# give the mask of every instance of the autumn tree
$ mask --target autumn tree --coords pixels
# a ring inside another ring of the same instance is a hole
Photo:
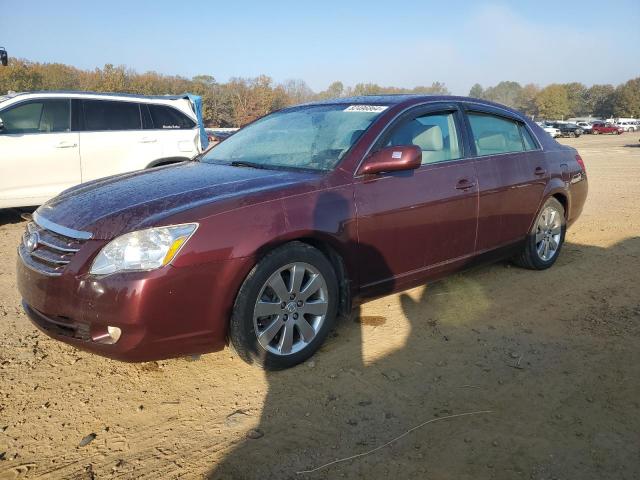
[[[637,77],[628,81],[624,84],[617,87],[613,101],[613,112],[615,116],[620,117],[640,118],[640,77]]]
[[[569,102],[566,89],[563,85],[557,84],[551,84],[540,91],[536,98],[536,105],[540,115],[544,118],[551,119],[561,119],[568,115],[569,111]]]

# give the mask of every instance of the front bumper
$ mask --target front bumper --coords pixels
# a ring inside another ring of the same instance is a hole
[[[178,268],[170,266],[148,272],[128,272],[99,277],[70,271],[55,277],[44,275],[28,267],[18,257],[17,270],[17,281],[26,313],[37,327],[51,337],[87,351],[122,361],[147,361],[220,350],[225,346],[228,322],[237,290],[250,265],[249,259],[236,259]],[[111,345],[103,343],[108,326],[121,328],[121,338]]]

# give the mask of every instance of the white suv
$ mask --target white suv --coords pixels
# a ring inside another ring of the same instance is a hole
[[[202,127],[199,97],[189,96],[152,96],[75,92],[31,92],[0,97],[0,208],[39,205],[66,189],[75,185],[102,177],[191,159],[206,147],[206,135]]]

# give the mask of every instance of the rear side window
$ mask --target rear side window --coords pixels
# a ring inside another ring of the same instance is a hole
[[[525,148],[527,151],[539,149],[531,134],[528,129],[523,125],[519,125],[520,129]]]
[[[161,105],[147,104],[148,109],[154,129],[191,129],[195,127],[195,122],[181,112],[171,107]]]
[[[468,115],[476,148],[478,155],[491,155],[503,153],[516,152],[524,151],[524,144],[520,132],[518,123],[508,119],[488,114],[470,113]]]
[[[22,104],[8,109],[0,113],[0,117],[4,123],[4,127],[0,133],[5,134],[43,133],[60,132],[66,132],[70,131],[70,104],[69,100],[61,99],[37,101]]]
[[[130,102],[109,101],[97,100],[84,100],[85,130],[90,131],[138,130],[142,128],[140,110],[138,104]]]
[[[462,158],[453,113],[446,113],[429,114],[407,119],[398,125],[391,133],[385,146],[399,146],[414,145],[419,147],[422,151],[422,164],[434,163]]]

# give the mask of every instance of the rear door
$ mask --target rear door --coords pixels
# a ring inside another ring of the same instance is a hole
[[[506,110],[470,104],[466,108],[466,117],[473,149],[476,155],[475,166],[478,178],[479,190],[479,204],[477,250],[481,252],[512,243],[524,239],[528,232],[541,201],[549,176],[544,153],[531,131],[523,122]]]
[[[469,157],[463,140],[464,130],[459,109],[454,105],[442,105],[438,107],[422,107],[409,112],[394,123],[374,146],[373,150],[388,146],[403,145],[418,145],[423,151],[423,165],[416,170],[357,177],[355,184],[355,196],[358,226],[360,278],[364,291],[396,289],[425,277],[429,268],[446,266],[450,262],[474,254],[477,208],[477,185],[473,158]]]
[[[145,168],[155,160],[162,156],[162,150],[159,141],[152,132],[143,129],[140,104],[136,102],[126,101],[82,99],[83,123],[80,135],[80,152],[82,164],[82,181],[84,182],[107,176]]]
[[[145,128],[149,129],[147,135],[151,138],[156,139],[161,147],[163,157],[179,159],[190,158],[199,153],[199,138],[200,132],[197,127],[197,123],[183,112],[169,105],[148,103],[142,106],[143,110],[143,119],[145,122]],[[186,103],[189,100],[179,100]]]
[[[64,190],[81,182],[79,150],[79,134],[71,129],[71,105],[69,99],[56,98],[25,101],[0,111],[0,117],[5,128],[0,129],[0,207],[39,205]]]

